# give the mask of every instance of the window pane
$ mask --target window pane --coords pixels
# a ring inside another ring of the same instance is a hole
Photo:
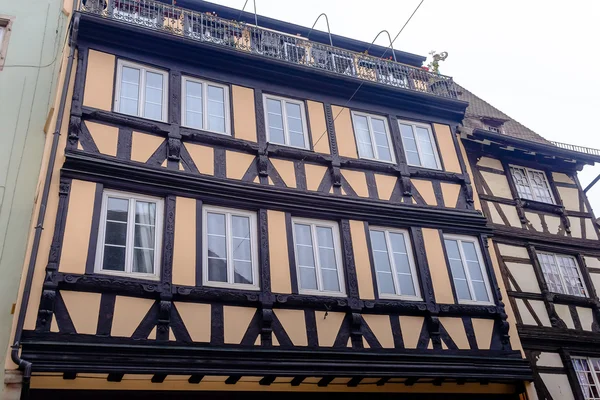
[[[139,85],[140,71],[141,70],[124,66],[123,65],[121,73],[120,103],[119,108],[120,112],[132,115],[138,115],[139,90]]]
[[[202,84],[197,82],[186,81],[186,118],[185,125],[195,128],[202,129],[203,125],[202,88]]]
[[[244,238],[248,239],[250,236],[250,221],[249,217],[247,217],[232,215],[232,226],[233,236],[239,238]]]
[[[298,266],[315,267],[314,261],[314,257],[313,250],[312,246],[308,246],[297,244],[296,249],[297,247],[298,259]]]
[[[408,295],[412,296],[416,295],[416,294],[413,281],[410,275],[399,274],[398,276],[398,280],[400,288],[400,294],[404,295]]]
[[[147,72],[146,75],[146,88],[144,108],[144,117],[153,119],[162,120],[162,115],[163,79],[164,78],[162,74]]]
[[[295,230],[295,235],[296,243],[299,244],[312,246],[312,240],[310,227],[309,225],[299,224],[294,224]]]
[[[108,244],[123,246],[126,246],[127,228],[127,224],[125,223],[114,222],[106,221],[105,243]]]
[[[246,261],[234,260],[234,283],[253,284],[252,269],[252,263]]]
[[[154,250],[146,249],[140,249],[134,248],[133,257],[133,265],[132,272],[137,273],[149,273],[149,274],[154,272]]]
[[[466,280],[462,279],[454,279],[455,287],[457,294],[458,298],[461,300],[471,300],[471,296],[469,290]]]
[[[227,258],[226,247],[226,241],[225,237],[216,236],[212,235],[208,235],[208,258],[216,258],[223,259],[225,262]]]
[[[316,277],[314,268],[309,268],[299,267],[300,275],[300,287],[303,289],[309,289],[316,290],[317,286]]]
[[[338,274],[336,270],[322,269],[323,289],[327,291],[332,291],[339,292],[340,290],[339,282],[338,278]]]
[[[155,247],[155,228],[150,226],[140,225],[135,225],[134,246],[138,247],[154,249]]]
[[[402,140],[408,164],[413,165],[420,166],[421,163],[415,139],[412,130],[412,126],[403,124],[400,124],[400,128]]]
[[[528,170],[529,176],[529,180],[531,184],[533,190],[534,198],[538,201],[549,203],[553,203],[552,197],[549,185],[546,178],[545,173],[541,171],[536,171]]]
[[[104,270],[117,271],[125,271],[125,260],[126,248],[122,247],[104,246],[104,253],[102,269]]]
[[[363,116],[354,115],[354,123],[359,153],[360,157],[374,158],[374,155],[368,125],[367,118]]]
[[[562,256],[556,256],[563,278],[565,282],[567,293],[572,295],[581,296],[586,296],[585,290],[580,276],[578,267],[576,262],[574,258],[570,257]]]
[[[135,222],[140,224],[155,225],[156,204],[148,202],[140,201],[136,201],[136,209]]]
[[[522,198],[533,200],[533,195],[530,186],[529,181],[525,173],[525,170],[521,168],[510,167],[512,177],[515,183],[516,188],[519,195]]]
[[[390,161],[392,160],[389,146],[387,130],[384,121],[381,119],[375,118],[371,118],[371,123],[373,130],[375,141],[377,147],[377,151],[378,159],[386,161]]]
[[[207,226],[209,234],[221,235],[225,235],[225,214],[207,213]]]
[[[370,234],[371,243],[373,250],[388,252],[387,251],[384,232],[371,230]]]
[[[209,85],[208,88],[208,129],[212,131],[220,132],[224,133],[226,131],[225,122],[225,115],[224,90],[223,88]]]
[[[280,101],[271,99],[267,99],[267,115],[268,119],[269,139],[270,142],[281,144],[285,144],[284,132],[283,127],[283,117],[281,105]]]
[[[107,205],[107,220],[116,221],[127,222],[128,214],[129,200],[109,197]]]
[[[377,281],[379,292],[382,294],[395,294],[395,290],[391,273],[377,272]]]
[[[424,167],[431,168],[438,168],[435,156],[434,144],[432,143],[430,134],[428,129],[420,127],[416,127],[416,131],[419,142],[421,152],[420,156],[421,156]]]
[[[545,279],[548,286],[549,291],[557,293],[566,293],[566,291],[562,284],[561,278],[558,266],[556,263],[554,255],[550,254],[542,253],[538,253],[538,259],[541,265],[543,274]]]
[[[234,238],[232,239],[233,251],[233,256],[234,260],[248,261],[249,263],[251,260],[251,244],[249,237],[244,239]]]
[[[472,284],[474,289],[475,299],[478,301],[489,301],[489,297],[486,288],[485,283],[482,281],[473,281]]]
[[[215,282],[227,282],[227,264],[225,260],[210,258],[208,260],[208,280]]]

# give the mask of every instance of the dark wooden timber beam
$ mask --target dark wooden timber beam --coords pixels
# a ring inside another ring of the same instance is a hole
[[[357,387],[360,382],[362,381],[363,377],[355,377],[348,381],[347,386],[350,387]]]
[[[276,378],[276,376],[264,376],[259,382],[259,384],[264,386],[268,386],[272,384]]]
[[[225,383],[229,385],[233,385],[237,383],[240,379],[242,377],[238,375],[233,375],[235,376],[229,376],[225,381]]]
[[[327,377],[323,377],[318,383],[318,386],[321,387],[327,387],[335,377],[331,376]]]
[[[107,381],[112,382],[121,382],[123,378],[124,374],[122,373],[109,373],[107,377]]]
[[[417,382],[419,378],[414,377],[410,377],[405,380],[404,383],[407,386],[412,386]]]
[[[294,377],[291,382],[291,386],[298,386],[304,381],[306,377],[304,376],[297,376],[299,377]]]
[[[382,386],[386,384],[391,378],[389,377],[384,377],[380,379],[376,384],[378,386]]]
[[[202,380],[204,377],[204,375],[200,375],[194,374],[193,376],[192,374],[188,380],[188,382],[191,384],[199,384]]]
[[[167,374],[156,374],[152,377],[151,382],[154,383],[160,383],[164,382],[165,378],[166,378]]]

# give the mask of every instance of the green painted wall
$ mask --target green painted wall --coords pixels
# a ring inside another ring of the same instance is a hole
[[[0,274],[0,346],[3,350],[8,343],[13,318],[11,311],[16,300],[23,264],[34,202],[37,195],[36,190],[45,140],[44,126],[55,97],[57,76],[61,66],[61,57],[72,6],[66,1],[67,10],[63,10],[63,0],[0,0],[0,18],[6,16],[14,17],[4,67],[0,72]],[[1,360],[0,381],[4,381],[4,360]],[[55,127],[49,127],[49,135]],[[5,355],[4,349],[0,354]]]

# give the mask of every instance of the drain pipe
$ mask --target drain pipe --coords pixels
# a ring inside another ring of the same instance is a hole
[[[23,384],[22,393],[27,393],[29,388],[32,368],[32,363],[21,358],[19,354],[20,342],[23,330],[26,313],[30,297],[30,293],[43,227],[49,195],[54,165],[56,158],[60,134],[69,86],[71,78],[74,56],[78,33],[80,15],[78,14],[73,17],[70,42],[70,51],[67,62],[65,80],[63,85],[51,150],[48,163],[38,217],[35,227],[35,233],[23,291],[23,295],[20,307],[11,354],[12,360],[23,373]]]

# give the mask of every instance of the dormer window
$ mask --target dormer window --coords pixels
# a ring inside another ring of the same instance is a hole
[[[500,127],[488,125],[487,128],[487,130],[495,133],[502,133],[501,129]]]

